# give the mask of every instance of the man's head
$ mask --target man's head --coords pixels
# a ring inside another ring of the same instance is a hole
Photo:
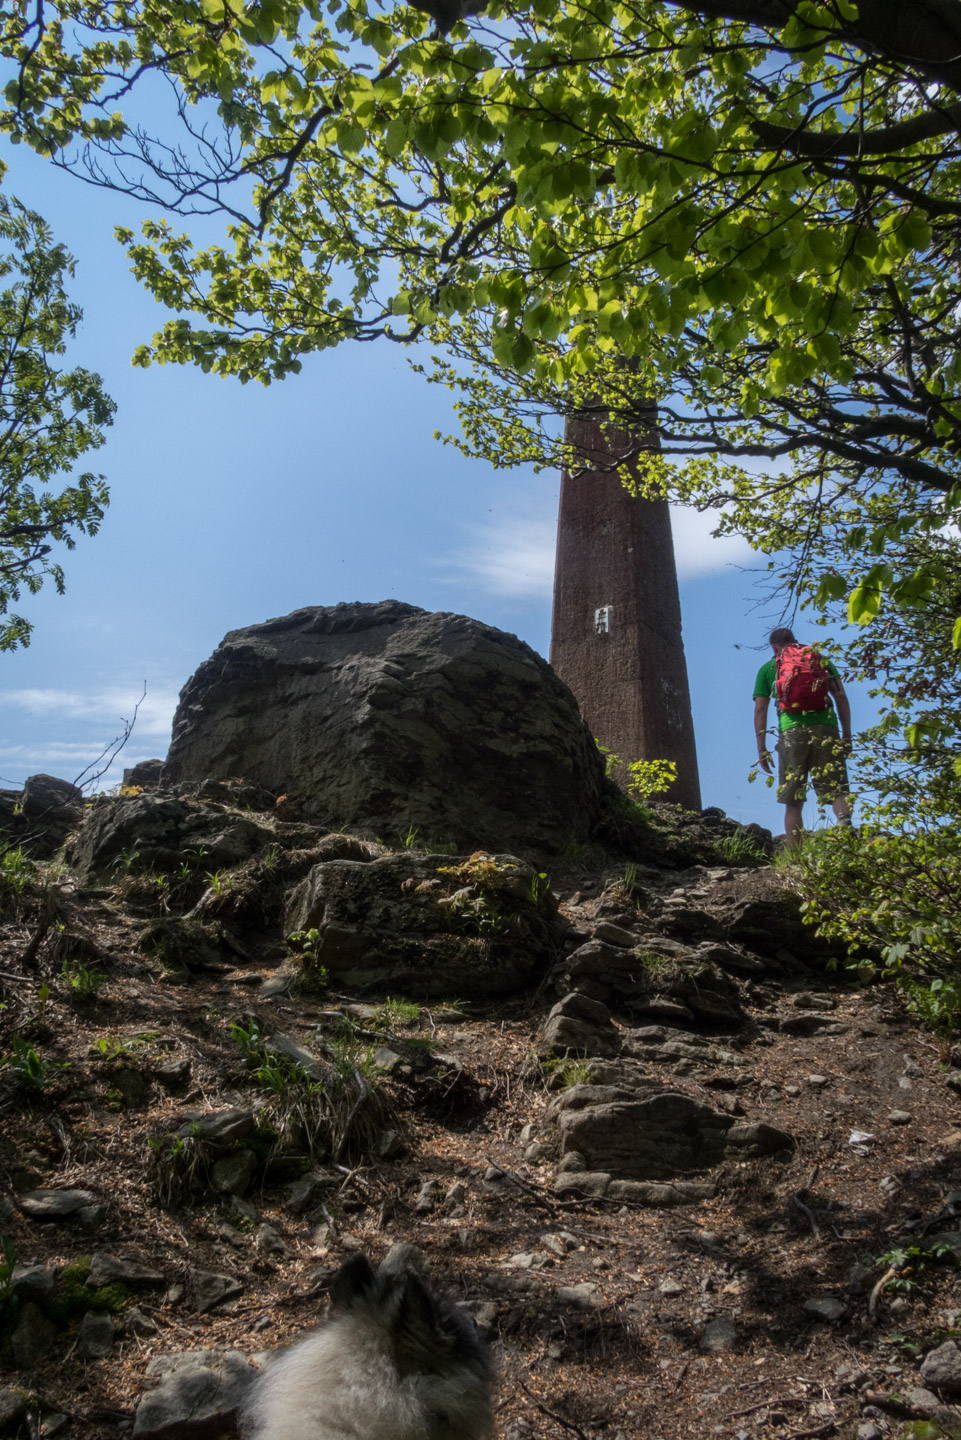
[[[769,636],[769,643],[777,653],[787,645],[793,645],[798,643],[793,633],[789,628],[783,627],[773,629]]]

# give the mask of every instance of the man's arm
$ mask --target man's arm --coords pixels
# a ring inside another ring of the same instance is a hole
[[[754,702],[754,728],[758,751],[758,761],[760,768],[768,774],[772,773],[771,757],[767,742],[767,720],[769,705],[769,697],[756,696]]]
[[[829,684],[829,692],[834,700],[840,722],[842,739],[850,744],[852,737],[850,703],[840,679],[832,677]]]

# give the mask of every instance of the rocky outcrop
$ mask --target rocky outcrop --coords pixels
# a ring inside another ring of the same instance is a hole
[[[430,613],[396,601],[310,608],[229,634],[182,690],[164,775],[165,783],[239,775],[278,794],[295,795],[305,816],[363,828],[391,842],[410,834],[467,850],[482,845],[499,849],[557,851],[571,840],[584,839],[600,815],[604,765],[570,692],[535,652],[512,636],[463,616]]]
[[[78,822],[83,812],[83,792],[79,787],[67,781],[45,774],[38,774],[28,778],[22,791],[0,789],[0,835],[10,844],[22,846],[27,853],[36,858],[46,858],[53,854],[63,842],[70,828]]]
[[[286,932],[313,933],[304,975],[326,974],[340,986],[384,990],[432,998],[476,998],[515,991],[548,969],[566,925],[559,916],[546,879],[517,857],[479,853],[464,861],[438,856],[417,856],[406,852],[367,862],[336,860],[316,865],[289,897],[285,917]]]

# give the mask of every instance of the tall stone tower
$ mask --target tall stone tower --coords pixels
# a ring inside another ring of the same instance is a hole
[[[700,789],[668,502],[634,497],[624,487],[613,466],[637,447],[637,437],[607,425],[599,412],[585,412],[568,421],[566,439],[584,459],[578,472],[561,474],[550,659],[552,667],[573,692],[596,739],[622,759],[669,759],[677,762],[677,780],[666,798],[693,810],[701,807]]]

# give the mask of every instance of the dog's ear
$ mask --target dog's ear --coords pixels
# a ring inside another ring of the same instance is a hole
[[[350,1309],[360,1300],[370,1300],[377,1288],[376,1277],[365,1254],[357,1252],[342,1264],[334,1276],[330,1288],[331,1307],[335,1311],[345,1311]]]

